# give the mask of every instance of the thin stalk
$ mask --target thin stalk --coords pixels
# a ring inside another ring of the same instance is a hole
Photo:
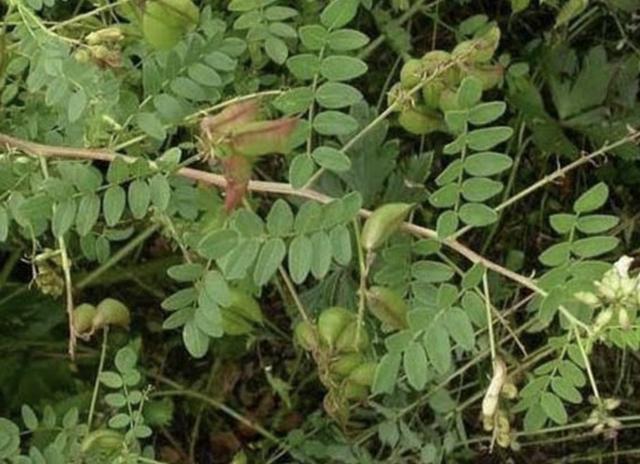
[[[486,271],[482,277],[484,297],[485,297],[485,306],[486,312],[488,333],[490,345],[490,349],[491,357],[492,361],[495,361],[497,356],[495,342],[493,326],[493,319],[491,313],[491,305],[487,275]]]
[[[100,384],[100,376],[104,368],[108,343],[108,326],[105,326],[103,330],[103,338],[99,362],[98,370],[97,372],[88,415],[87,423],[87,427],[90,431],[97,402]]]

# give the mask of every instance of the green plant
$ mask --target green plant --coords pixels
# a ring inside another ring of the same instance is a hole
[[[635,190],[638,179],[638,62],[632,1],[512,3],[513,15],[471,2],[332,0],[326,2],[161,0],[69,3],[10,0],[0,10],[5,18],[0,34],[0,346],[0,459],[10,463],[71,462],[371,462],[467,462],[479,459],[485,446],[504,459],[531,445],[550,461],[561,453],[549,444],[559,438],[580,458],[579,433],[608,436],[638,427],[637,405],[624,397],[635,388],[639,282],[632,258],[637,252]],[[607,448],[593,445],[594,459]]]

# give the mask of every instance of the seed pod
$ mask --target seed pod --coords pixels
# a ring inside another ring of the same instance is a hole
[[[234,130],[230,138],[232,151],[246,157],[253,158],[265,155],[278,153],[285,154],[289,152],[291,148],[291,137],[299,122],[299,118],[281,118],[281,119],[269,121],[260,121],[248,123]]]
[[[482,416],[483,425],[483,429],[488,432],[492,431],[494,427],[494,417],[492,416]]]
[[[108,429],[99,429],[101,430],[96,430],[88,434],[82,442],[81,449],[83,453],[87,453],[116,451],[122,448],[124,441],[124,436],[118,432]]]
[[[514,399],[517,397],[518,391],[517,387],[512,383],[508,382],[503,385],[501,392],[501,395],[506,398],[509,399]]]
[[[152,0],[145,3],[145,11],[142,20],[142,29],[145,39],[155,48],[164,50],[172,48],[182,37],[187,32],[196,26],[199,19],[199,9],[189,0]]]
[[[402,110],[398,119],[399,124],[406,130],[411,133],[417,135],[423,135],[438,131],[443,131],[445,126],[440,115],[424,106],[420,107],[408,107]]]
[[[89,332],[92,328],[94,319],[97,313],[96,307],[90,304],[85,303],[76,307],[73,313],[73,325],[75,332],[79,334],[83,334]]]
[[[234,104],[227,107],[216,115],[204,117],[200,124],[201,136],[212,141],[227,136],[234,130],[248,123],[257,121],[260,116],[260,107],[258,99],[253,99]]]
[[[403,329],[407,327],[407,321],[406,317],[409,309],[407,304],[398,293],[386,287],[374,286],[369,289],[366,293],[368,310],[382,322],[394,329]]]
[[[295,339],[300,346],[305,350],[310,351],[314,349],[318,346],[317,333],[317,329],[311,323],[306,321],[302,321],[297,324],[294,329],[294,335]]]
[[[439,80],[448,85],[454,86],[459,83],[460,77],[458,68],[455,66],[448,67],[445,71],[441,69],[448,65],[452,60],[452,55],[448,52],[440,50],[434,50],[429,52],[428,52],[422,57],[421,61],[422,61],[424,70],[428,75],[435,72],[438,72],[438,80]]]
[[[402,223],[413,206],[405,203],[390,203],[377,208],[369,217],[366,221],[362,230],[361,237],[362,246],[368,251],[374,250],[381,246],[396,230]]]
[[[422,61],[418,59],[410,59],[405,63],[401,69],[400,76],[400,82],[403,88],[408,89],[412,88],[419,84],[423,76],[424,72],[424,66]]]
[[[358,321],[354,320],[347,325],[337,338],[335,346],[337,351],[341,353],[354,351],[359,352],[365,350],[369,345],[370,341],[369,336],[365,328],[361,326],[357,346],[356,343],[356,336],[358,329]]]
[[[377,366],[377,363],[372,361],[361,365],[352,371],[348,378],[352,382],[358,385],[367,387],[372,385],[374,379]]]
[[[364,360],[363,356],[359,353],[345,353],[347,354],[342,354],[339,358],[331,363],[330,368],[331,373],[335,375],[340,377],[344,377],[348,376],[351,372],[359,366],[363,364]]]
[[[333,307],[323,310],[320,314],[318,320],[318,330],[321,340],[331,348],[333,348],[340,335],[354,318],[354,314],[346,309],[339,307]]]
[[[440,97],[445,88],[447,88],[446,84],[440,79],[436,79],[425,83],[422,89],[422,95],[426,106],[430,109],[437,110],[439,107]]]
[[[393,111],[399,112],[408,105],[409,99],[406,99],[405,92],[402,87],[401,83],[395,83],[391,88],[387,94],[387,104],[389,108],[393,107]]]
[[[90,33],[86,36],[85,41],[90,45],[97,45],[103,43],[109,43],[120,42],[124,37],[122,30],[118,27],[112,26],[95,31]]]
[[[504,71],[504,67],[500,65],[477,65],[464,68],[467,75],[475,77],[482,82],[483,90],[488,90],[497,86],[502,82]]]
[[[484,63],[489,61],[494,55],[499,43],[501,33],[497,26],[493,26],[480,37],[461,42],[456,46],[452,52],[453,58],[468,63]]]
[[[481,36],[475,39],[477,42],[476,48],[478,49],[474,58],[476,62],[487,62],[494,56],[499,44],[501,36],[501,31],[499,27],[494,25]]]
[[[511,435],[508,433],[498,433],[496,437],[496,442],[499,446],[504,448],[508,448],[511,442]]]
[[[242,317],[247,320],[261,324],[263,323],[263,315],[260,307],[257,301],[252,296],[245,292],[235,289],[230,289],[231,300],[231,304],[229,308]]]
[[[365,386],[359,385],[353,382],[347,381],[343,388],[343,393],[345,398],[351,400],[363,400],[367,398],[368,394],[368,388]]]
[[[507,368],[504,362],[500,359],[496,359],[493,368],[493,376],[482,402],[482,414],[485,416],[493,416],[497,410],[500,392],[506,379]]]
[[[508,433],[510,430],[510,424],[508,418],[504,412],[503,411],[499,411],[497,417],[497,428],[499,432]]]
[[[221,311],[223,332],[227,335],[237,336],[249,334],[253,329],[251,322],[237,313],[231,308],[223,308]]]
[[[438,105],[442,112],[445,112],[453,110],[459,110],[457,99],[457,94],[453,89],[445,88],[440,94],[440,99]]]
[[[130,313],[128,308],[120,301],[111,298],[107,298],[98,304],[97,308],[97,312],[93,320],[93,329],[96,330],[109,325],[117,326],[123,328],[128,329],[130,324]]]

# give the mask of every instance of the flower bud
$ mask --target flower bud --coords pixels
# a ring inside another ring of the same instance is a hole
[[[598,297],[594,294],[590,292],[578,292],[573,295],[576,299],[592,308],[596,308],[600,305],[600,301]]]
[[[371,214],[364,224],[361,235],[361,242],[366,251],[372,251],[378,248],[398,229],[413,206],[405,203],[390,203],[379,207]]]
[[[613,315],[613,311],[611,308],[607,308],[599,313],[595,320],[594,325],[594,331],[597,332],[606,326],[610,321]]]
[[[621,308],[618,313],[618,321],[620,325],[623,330],[629,330],[631,326],[631,324],[628,312],[626,308]]]

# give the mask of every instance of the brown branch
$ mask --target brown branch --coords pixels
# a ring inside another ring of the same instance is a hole
[[[111,162],[118,157],[133,162],[136,158],[101,149],[91,149],[62,147],[39,144],[0,133],[0,146],[21,151],[27,154],[53,158],[63,158],[80,159]],[[537,286],[533,280],[507,269],[492,261],[480,255],[455,239],[439,239],[443,244],[466,258],[473,263],[480,263],[485,267],[537,293],[544,295],[544,291]],[[279,194],[306,198],[323,203],[327,203],[335,199],[310,189],[296,189],[287,183],[283,183],[259,181],[250,181],[248,188],[250,191],[274,194]],[[225,187],[227,182],[223,176],[209,172],[191,168],[181,168],[176,173],[177,175],[221,188]],[[402,226],[402,230],[417,236],[432,239],[438,239],[437,232],[428,228],[405,222]],[[368,210],[360,209],[359,216],[367,218],[372,212]],[[149,162],[155,167],[155,162]]]

